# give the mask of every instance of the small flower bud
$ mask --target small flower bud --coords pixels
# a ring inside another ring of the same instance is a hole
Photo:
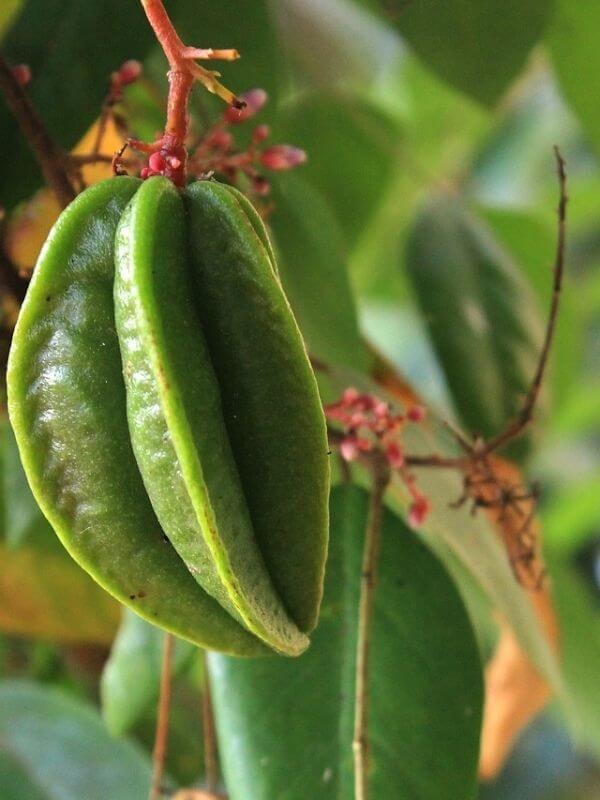
[[[221,129],[217,129],[208,137],[207,142],[212,148],[225,152],[229,150],[233,143],[233,137],[229,132]]]
[[[424,420],[426,416],[426,409],[421,405],[415,405],[408,409],[407,414],[407,418],[412,422],[418,423]]]
[[[12,67],[12,73],[15,79],[20,86],[23,87],[29,84],[32,78],[31,68],[26,64],[19,64]]]
[[[420,527],[425,521],[430,511],[430,504],[427,498],[422,495],[418,495],[414,500],[409,510],[408,519],[409,525],[414,528]]]
[[[267,124],[262,124],[257,126],[253,132],[252,139],[253,143],[257,144],[262,142],[268,138],[270,134],[270,128]]]
[[[270,193],[271,186],[270,182],[262,176],[257,175],[252,178],[252,187],[255,193],[260,196],[265,196]]]
[[[128,60],[123,63],[118,72],[118,76],[120,81],[123,86],[128,85],[136,81],[142,73],[142,66],[138,60]]]
[[[261,163],[267,168],[276,171],[288,170],[305,162],[307,158],[305,151],[299,148],[289,145],[274,145],[263,152],[260,157]]]
[[[160,173],[164,170],[166,166],[166,162],[163,156],[159,152],[155,152],[150,155],[148,161],[148,165],[151,171],[156,173]]]
[[[404,464],[404,454],[402,449],[397,442],[392,442],[387,445],[385,453],[389,465],[394,469],[400,469]]]
[[[268,100],[268,94],[262,89],[253,89],[241,95],[239,99],[246,104],[241,108],[237,108],[233,105],[226,109],[224,113],[224,117],[227,122],[231,124],[236,124],[243,123],[257,114],[262,108]]]

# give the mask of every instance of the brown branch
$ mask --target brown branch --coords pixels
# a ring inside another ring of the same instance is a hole
[[[204,758],[206,787],[208,792],[213,794],[217,792],[219,780],[219,768],[215,725],[210,684],[206,654],[204,654],[204,687],[202,695],[202,712],[204,747]]]
[[[544,341],[535,375],[519,415],[499,434],[486,442],[482,451],[484,455],[490,454],[520,435],[532,420],[536,403],[541,389],[556,328],[560,303],[564,273],[566,233],[566,210],[568,199],[566,166],[559,149],[556,145],[554,151],[556,161],[559,184],[558,227],[555,260],[553,272],[554,278],[552,295],[548,320]]]
[[[64,154],[50,136],[26,92],[16,79],[10,66],[0,54],[0,89],[10,110],[15,118],[39,165],[45,180],[54,193],[60,205],[64,208],[75,198],[76,192],[69,178]]]
[[[160,693],[153,756],[153,769],[149,796],[149,800],[159,800],[162,793],[161,786],[167,749],[171,695],[171,673],[174,638],[172,634],[164,633],[164,644],[160,683]]]
[[[373,609],[377,575],[384,496],[390,477],[389,467],[380,463],[379,468],[373,468],[373,485],[371,493],[361,569],[356,656],[355,687],[354,732],[353,743],[355,800],[368,800],[369,737],[368,732],[369,704],[369,660]]]

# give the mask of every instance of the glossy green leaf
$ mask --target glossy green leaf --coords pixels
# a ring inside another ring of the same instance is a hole
[[[165,636],[163,631],[125,609],[120,628],[112,646],[110,656],[104,667],[101,680],[102,711],[104,720],[111,734],[119,736],[130,731],[139,721],[158,698],[162,658]],[[194,646],[180,639],[176,639],[172,664],[172,673],[174,677],[189,664],[195,653],[199,652]]]
[[[506,0],[500,7],[495,0],[424,0],[407,4],[399,0],[379,0],[379,5],[386,15],[394,19],[397,28],[424,61],[444,80],[488,105],[494,104],[521,71],[532,48],[539,41],[552,10],[552,0],[529,0],[526,4],[516,0]]]
[[[406,797],[415,800],[468,800],[474,796],[482,697],[480,657],[467,616],[454,585],[436,559],[394,515],[385,514],[371,648],[371,754],[370,789],[376,800],[395,800]],[[319,627],[308,652],[292,662],[276,659],[247,662],[210,654],[209,663],[226,784],[232,800],[303,800],[307,798],[346,800],[352,796],[352,742],[355,633],[362,545],[368,498],[361,490],[348,486],[334,489],[331,502],[332,532],[326,591]]]
[[[302,148],[307,152],[308,159],[301,172],[321,192],[340,222],[347,244],[351,247],[363,235],[371,218],[377,211],[391,182],[402,135],[397,123],[383,112],[354,94],[340,92],[336,93],[312,93],[285,107],[276,127],[277,137]]]
[[[71,148],[99,114],[112,71],[118,68],[125,59],[143,58],[155,40],[139,3],[124,5],[118,0],[96,0],[82,3],[78,0],[27,0],[3,42],[3,52],[11,61],[28,63],[32,71],[33,80],[28,90],[35,105],[50,133],[65,150]],[[5,207],[28,197],[43,181],[26,142],[4,104],[0,101],[0,128],[4,150],[12,155],[4,161],[0,181],[0,198]]]
[[[343,364],[359,368],[366,365],[366,352],[360,337],[356,309],[347,269],[348,249],[336,219],[323,197],[302,175],[289,174],[278,177],[273,188],[274,208],[269,220],[278,254],[280,276],[311,355],[328,363]]]
[[[547,41],[555,73],[565,98],[577,116],[590,141],[598,151],[600,147],[600,111],[597,100],[600,89],[600,52],[597,45],[597,35],[600,28],[600,6],[593,2],[572,2],[572,0],[556,0],[556,10],[548,30]]]
[[[440,195],[429,202],[415,220],[407,245],[406,265],[420,307],[462,423],[472,433],[489,437],[499,432],[518,411],[535,372],[543,335],[543,322],[535,298],[510,255],[494,237],[487,226],[464,207],[457,196]],[[520,456],[528,451],[529,440],[520,440],[510,449]]]
[[[148,759],[138,748],[127,742],[118,742],[110,738],[96,712],[88,706],[56,690],[47,689],[33,683],[8,681],[0,684],[0,784],[3,800],[109,800],[146,800],[151,772]]]

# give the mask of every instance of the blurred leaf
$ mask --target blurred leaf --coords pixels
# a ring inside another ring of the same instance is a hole
[[[479,654],[467,616],[455,587],[436,559],[394,515],[385,513],[371,646],[370,727],[371,757],[370,790],[377,800],[455,798],[465,800],[474,796],[482,697],[482,681]],[[352,740],[356,624],[362,546],[368,501],[367,494],[351,486],[334,488],[331,501],[331,540],[325,596],[320,623],[307,654],[292,660],[278,658],[248,661],[210,654],[209,663],[226,784],[232,800],[303,800],[307,798],[348,798],[353,795]]]
[[[278,137],[304,149],[308,155],[308,161],[302,169],[303,174],[323,195],[342,226],[346,243],[350,249],[364,232],[370,219],[378,210],[392,178],[401,136],[397,123],[373,106],[350,94],[324,94],[312,93],[287,106],[278,120],[276,131]]]
[[[119,622],[119,605],[86,574],[68,555],[41,514],[28,531],[27,540],[16,551],[0,543],[0,630],[13,634],[65,642],[84,642],[106,644],[111,642]]]
[[[0,38],[1,38],[20,9],[23,3],[23,0],[3,0],[3,4],[0,10]]]
[[[283,47],[295,66],[299,83],[310,83],[321,87],[350,86],[357,88],[371,88],[381,71],[398,56],[401,46],[398,36],[383,22],[351,0],[278,0],[271,3],[281,34]],[[315,53],[325,54],[323,58],[315,58]]]
[[[279,256],[280,275],[311,354],[317,358],[328,362],[363,367],[366,363],[366,354],[360,338],[355,306],[347,272],[348,249],[345,244],[336,219],[318,191],[297,174],[279,175],[273,189],[274,209],[269,221]]]
[[[600,660],[600,583],[599,579],[600,549],[600,513],[598,509],[598,494],[599,476],[595,475],[591,481],[577,483],[576,487],[559,493],[544,511],[545,551],[552,580],[552,591],[560,621],[562,665],[571,702],[572,721],[579,736],[600,756],[600,705],[590,699],[600,697],[600,672],[596,667]]]
[[[27,63],[31,67],[33,79],[28,91],[48,130],[61,146],[69,150],[98,115],[106,92],[111,72],[127,59],[144,57],[155,39],[139,3],[125,5],[119,0],[96,0],[90,3],[77,0],[26,0],[22,10],[3,42],[3,52],[11,61]],[[7,208],[30,196],[42,183],[41,175],[23,137],[4,104],[0,102],[0,130],[4,152],[12,154],[4,161],[0,181],[0,200]]]
[[[597,34],[600,27],[600,5],[592,2],[572,2],[572,0],[556,0],[556,10],[548,32],[547,41],[554,68],[561,88],[567,101],[579,119],[591,142],[597,150],[600,146],[600,109],[598,108],[597,97],[600,90],[600,52],[597,45]]]
[[[165,766],[168,773],[179,785],[188,786],[193,784],[204,778],[204,752],[202,706],[202,686],[199,680],[192,679],[189,668],[172,685],[169,721],[169,742]],[[152,753],[156,731],[157,711],[156,705],[141,718],[131,733],[131,737],[140,742],[148,753]]]
[[[429,202],[416,219],[407,246],[407,268],[439,359],[445,373],[454,402],[463,423],[469,432],[487,437],[497,434],[518,411],[535,372],[543,334],[543,325],[535,299],[510,256],[501,246],[484,223],[465,209],[457,196],[441,195]],[[512,453],[522,455],[531,443],[530,434],[526,440],[520,439],[511,448]]]
[[[4,510],[3,527],[4,539],[9,549],[14,549],[26,542],[29,536],[35,536],[36,532],[48,526],[30,490],[21,462],[14,434],[9,423],[5,421],[2,427],[2,505]]]
[[[530,51],[542,35],[546,23],[552,11],[552,2],[548,0],[530,0],[526,4],[516,0],[507,0],[499,7],[496,0],[425,0],[407,3],[402,0],[379,0],[381,8],[423,60],[444,80],[489,106],[495,103],[522,69]]]
[[[42,246],[61,211],[59,203],[51,190],[45,187],[36,192],[32,198],[18,205],[10,216],[5,227],[3,246],[7,255],[17,269],[27,272],[33,269]],[[122,137],[113,120],[109,119],[105,125],[105,129],[98,152],[106,156],[112,156],[122,143]],[[100,162],[81,166],[81,175],[86,185],[92,185],[113,175],[111,162]],[[99,125],[96,120],[73,149],[73,154],[83,155],[91,152],[95,143]]]
[[[163,631],[125,609],[120,629],[113,643],[110,656],[103,671],[101,679],[102,710],[105,723],[110,733],[118,737],[129,731],[158,699],[162,658],[165,636]],[[176,638],[171,672],[174,677],[186,667],[197,650],[193,645]]]
[[[3,800],[117,800],[146,800],[151,774],[149,762],[138,748],[127,742],[116,742],[109,737],[95,711],[59,691],[47,689],[33,683],[8,681],[0,684],[0,783]]]

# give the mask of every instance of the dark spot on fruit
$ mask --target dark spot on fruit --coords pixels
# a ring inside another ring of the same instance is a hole
[[[146,597],[146,592],[142,590],[141,589],[138,593],[138,598],[142,599]]]

